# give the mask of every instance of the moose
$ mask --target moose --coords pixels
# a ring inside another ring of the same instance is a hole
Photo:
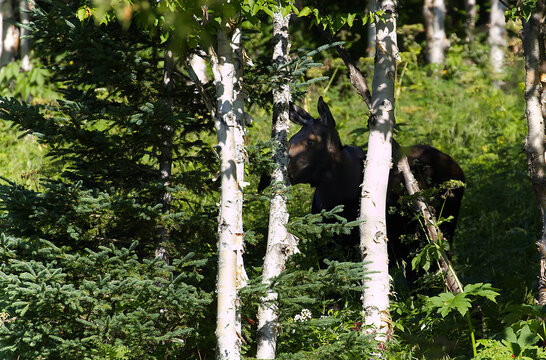
[[[318,103],[319,118],[315,118],[298,106],[291,104],[290,113],[290,120],[302,127],[289,141],[289,150],[288,173],[291,184],[307,183],[315,188],[311,213],[319,213],[323,210],[330,210],[339,204],[344,206],[341,215],[349,221],[356,220],[359,214],[363,168],[366,155],[361,149],[355,146],[343,146],[335,126],[335,121],[326,103],[320,97]],[[403,176],[394,165],[389,174],[387,201],[387,212],[386,216],[387,234],[389,241],[389,258],[394,261],[402,260],[406,261],[411,251],[417,246],[406,240],[403,235],[411,236],[416,233],[418,226],[413,216],[401,214],[400,199],[405,192]],[[464,173],[457,163],[448,155],[430,146],[424,145],[415,145],[408,148],[400,148],[399,151],[407,156],[410,167],[421,189],[436,187],[449,180],[459,180],[464,182]],[[463,194],[463,187],[450,190],[451,196],[443,197],[437,193],[433,197],[431,205],[437,215],[441,213],[444,219],[451,217],[451,221],[441,223],[440,228],[448,242],[453,237]],[[350,235],[341,239],[342,246],[350,249],[348,257],[356,258],[359,241],[357,227]]]

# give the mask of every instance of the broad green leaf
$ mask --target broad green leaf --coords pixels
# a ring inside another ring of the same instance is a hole
[[[535,345],[539,340],[539,338],[536,333],[532,332],[529,326],[527,324],[521,328],[517,341],[518,345],[523,349],[527,347]]]
[[[437,312],[444,317],[448,314],[453,310],[457,310],[463,317],[471,307],[470,301],[466,298],[464,293],[460,293],[456,295],[452,293],[442,293],[437,296],[427,299],[432,307],[437,309]]]
[[[480,296],[484,297],[496,303],[496,297],[500,295],[497,291],[499,290],[491,286],[493,285],[486,283],[478,283],[474,284],[469,284],[464,287],[464,293],[469,295]]]
[[[350,27],[354,26],[353,25],[354,20],[356,16],[356,13],[352,14],[348,14],[347,19],[347,23],[349,26]]]
[[[312,11],[309,7],[305,6],[298,14],[297,13],[298,17],[304,17],[309,15]],[[317,12],[318,14],[318,11]]]
[[[272,17],[274,16],[274,12],[268,7],[264,6],[263,8],[262,6],[262,10],[269,16]]]

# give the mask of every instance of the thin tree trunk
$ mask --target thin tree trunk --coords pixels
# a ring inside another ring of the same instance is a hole
[[[360,225],[360,245],[362,254],[364,271],[367,277],[362,296],[365,324],[371,327],[377,334],[377,339],[381,341],[387,341],[392,331],[389,308],[390,281],[388,271],[387,239],[386,224],[386,197],[392,150],[392,134],[394,123],[394,84],[396,73],[396,61],[398,54],[396,31],[396,2],[392,0],[382,0],[381,9],[384,13],[384,21],[377,22],[376,60],[372,88],[372,103],[367,157],[362,188],[360,217],[363,221]]]
[[[24,37],[28,35],[28,30],[21,28],[20,50],[21,64],[21,71],[29,71],[32,67],[30,61],[30,52],[31,48],[30,43],[30,39]],[[28,0],[19,0],[20,14],[20,20],[23,25],[28,25],[30,21],[29,8]]]
[[[170,184],[170,180],[172,171],[172,159],[173,145],[172,143],[173,131],[172,125],[166,124],[163,127],[164,140],[160,150],[159,160],[160,180],[162,191],[161,196],[162,212],[165,213],[169,211],[172,199],[171,193],[167,189]],[[164,85],[168,105],[172,110],[173,101],[172,101],[174,82],[173,84],[174,56],[172,50],[167,47],[164,54]],[[166,229],[161,229],[160,239],[160,243],[156,245],[155,256],[165,261],[168,261],[168,255],[165,246],[168,237]]]
[[[525,90],[526,114],[528,125],[528,133],[525,143],[529,171],[535,194],[543,219],[543,230],[542,237],[537,243],[541,258],[540,263],[540,272],[538,292],[538,301],[541,306],[546,305],[546,178],[545,139],[544,108],[545,104],[541,102],[543,87],[546,83],[546,75],[539,70],[546,69],[544,29],[545,5],[543,0],[538,0],[535,11],[527,22],[524,21],[522,34],[526,69]]]
[[[368,39],[366,52],[367,52],[368,57],[373,57],[375,54],[376,29],[376,22],[374,21],[370,21],[368,25],[368,30],[367,39]],[[377,11],[377,0],[368,0],[368,6],[367,4],[368,11],[374,12]]]
[[[272,278],[278,276],[284,268],[288,257],[297,251],[297,244],[295,238],[287,232],[286,226],[289,217],[286,200],[286,193],[288,189],[288,177],[287,173],[288,151],[287,135],[289,124],[289,116],[290,88],[287,82],[278,87],[273,89],[273,120],[272,137],[274,141],[274,151],[273,158],[275,165],[271,175],[273,193],[270,202],[267,248],[263,266],[263,283],[269,285]],[[262,299],[258,312],[258,332],[257,359],[274,359],[279,331],[278,316],[278,294],[269,288],[266,296]],[[274,13],[273,22],[273,63],[279,68],[288,61],[289,45],[289,39],[288,28],[290,15],[283,17],[280,11]],[[286,73],[286,69],[280,69],[280,73]]]
[[[427,58],[429,63],[434,64],[443,65],[445,60],[445,51],[449,46],[449,42],[446,37],[444,20],[446,12],[444,0],[424,0],[423,13],[425,21],[425,30],[427,42]]]
[[[247,159],[245,147],[246,132],[245,127],[246,119],[248,115],[244,111],[243,74],[243,66],[244,62],[242,44],[242,33],[241,28],[237,27],[233,32],[231,45],[233,53],[235,67],[234,96],[233,109],[236,119],[236,126],[234,130],[234,134],[236,157],[237,179],[239,191],[237,192],[239,208],[238,209],[239,214],[236,225],[239,234],[244,234],[243,225],[243,189],[248,183],[244,181],[245,167],[245,163]],[[244,238],[241,238],[242,242],[237,253],[237,290],[247,285],[248,278],[244,266],[243,258],[244,250]],[[236,323],[238,334],[241,334],[242,325],[241,320],[240,304],[238,304]]]
[[[474,34],[476,22],[477,15],[477,11],[476,0],[466,0],[465,3],[466,13],[467,11],[466,25],[465,34],[466,32],[465,42],[469,43],[474,40]]]
[[[217,103],[215,121],[220,159],[221,186],[220,205],[218,221],[218,267],[217,290],[217,322],[216,335],[218,344],[217,349],[217,359],[240,359],[241,341],[240,318],[240,307],[238,295],[238,289],[246,284],[246,275],[242,261],[243,248],[244,244],[242,224],[242,191],[245,184],[240,164],[244,161],[244,145],[241,134],[244,123],[242,109],[240,76],[242,71],[240,52],[241,41],[239,29],[231,30],[227,24],[223,24],[222,28],[218,31],[218,56],[211,48],[211,58],[217,97]]]
[[[5,0],[1,3],[2,7],[0,11],[3,15],[3,32],[2,55],[0,58],[0,68],[15,60],[19,46],[19,30],[15,24],[11,22],[7,22],[6,20],[14,20],[14,11],[11,0]]]
[[[497,88],[500,84],[499,78],[502,74],[504,66],[504,52],[506,44],[505,33],[506,34],[504,13],[506,9],[499,0],[492,0],[490,18],[490,24],[488,41],[490,46],[490,65],[493,76],[495,80],[494,83]]]

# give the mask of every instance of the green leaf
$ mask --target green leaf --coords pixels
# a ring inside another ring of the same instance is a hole
[[[89,14],[87,6],[81,6],[76,12],[76,16],[81,22],[89,17]]]
[[[349,26],[350,27],[354,26],[353,25],[354,20],[356,16],[356,13],[352,14],[348,14],[347,19],[347,23]]]
[[[470,301],[466,298],[464,293],[460,293],[456,295],[452,293],[442,293],[437,296],[428,299],[429,304],[432,308],[436,308],[438,313],[444,317],[452,311],[457,310],[463,317],[471,307]]]
[[[536,333],[532,332],[528,324],[526,324],[521,328],[517,341],[518,345],[523,349],[534,345],[539,341],[539,337]]]
[[[492,301],[492,302],[496,302],[496,297],[500,295],[498,292],[499,289],[493,288],[491,284],[487,283],[477,283],[475,284],[469,284],[464,287],[464,293],[469,295],[480,296],[484,297]]]
[[[284,18],[285,17],[290,14],[291,10],[292,9],[288,6],[284,7],[282,7],[281,10],[281,14]]]
[[[262,7],[262,9],[266,14],[272,18],[273,18],[274,14],[274,13],[270,8],[266,7]]]
[[[304,17],[309,15],[312,11],[309,7],[306,6],[300,11],[297,14],[298,17]],[[318,14],[318,11],[317,12]]]

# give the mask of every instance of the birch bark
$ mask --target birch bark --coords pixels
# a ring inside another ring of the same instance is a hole
[[[2,24],[3,33],[2,36],[2,52],[0,58],[0,67],[4,66],[11,62],[15,60],[19,45],[19,30],[15,24],[11,22],[7,22],[6,20],[14,20],[14,11],[11,0],[5,0],[0,2],[0,11],[2,14],[3,19]]]
[[[290,90],[288,82],[273,90],[273,121],[272,136],[274,143],[274,153],[273,158],[275,165],[271,175],[273,193],[270,201],[269,224],[267,246],[263,267],[263,283],[269,285],[272,278],[278,276],[284,268],[287,257],[297,251],[297,244],[295,238],[287,232],[286,226],[289,216],[287,209],[286,196],[288,185],[287,165],[288,159],[288,146],[287,135],[289,124],[289,114]],[[277,337],[279,333],[277,293],[269,289],[267,295],[263,298],[258,311],[258,332],[257,359],[275,359]],[[274,13],[273,22],[273,63],[280,67],[288,61],[289,45],[289,39],[288,28],[290,15],[283,17],[280,11]],[[286,73],[286,69],[281,69],[280,72]]]
[[[367,157],[362,188],[360,217],[363,221],[360,226],[360,244],[363,260],[363,265],[367,278],[363,291],[362,299],[366,325],[370,326],[377,334],[377,340],[386,341],[392,330],[389,309],[389,301],[390,281],[388,271],[387,238],[385,217],[386,213],[386,197],[392,150],[391,142],[394,123],[394,82],[396,74],[396,62],[398,55],[396,32],[396,2],[392,0],[382,0],[381,9],[384,13],[384,21],[377,22],[376,60],[372,88],[372,103]]]
[[[28,30],[21,28],[20,33],[20,46],[21,68],[22,71],[29,71],[32,67],[30,61],[30,52],[31,48],[30,43],[30,39],[24,37],[28,35]],[[19,0],[20,20],[23,25],[28,25],[30,21],[29,9],[29,5],[28,0]]]
[[[535,11],[528,21],[524,21],[522,34],[526,69],[525,90],[526,112],[528,127],[528,133],[525,143],[529,171],[535,194],[543,219],[543,230],[541,239],[537,243],[540,255],[540,272],[538,290],[539,305],[546,305],[546,180],[545,137],[544,110],[545,104],[543,95],[546,84],[545,25],[545,5],[543,0],[537,0]]]
[[[465,30],[466,34],[465,41],[468,43],[474,40],[474,33],[476,22],[477,15],[477,11],[476,0],[466,0],[465,3],[466,13],[467,11],[466,28]]]
[[[444,0],[424,0],[423,13],[425,21],[425,28],[427,43],[427,58],[430,64],[444,64],[445,56],[445,51],[449,46],[449,42],[447,39],[445,31],[445,16],[446,10]]]
[[[506,45],[505,32],[506,34],[504,13],[506,9],[504,5],[498,0],[492,0],[490,16],[490,25],[488,37],[488,41],[490,45],[490,66],[494,78],[498,78],[503,72],[504,53],[504,49]],[[495,85],[499,86],[499,81],[495,81]]]
[[[220,163],[221,189],[218,222],[218,267],[217,290],[217,322],[216,335],[218,344],[217,351],[217,359],[240,359],[241,341],[240,307],[238,295],[238,289],[246,284],[246,275],[242,261],[243,247],[242,208],[242,192],[244,185],[244,149],[243,135],[244,119],[241,85],[242,64],[241,59],[241,34],[239,28],[233,29],[225,22],[218,32],[218,51],[217,56],[211,48],[211,57],[217,100],[215,116],[215,126],[217,134]]]

